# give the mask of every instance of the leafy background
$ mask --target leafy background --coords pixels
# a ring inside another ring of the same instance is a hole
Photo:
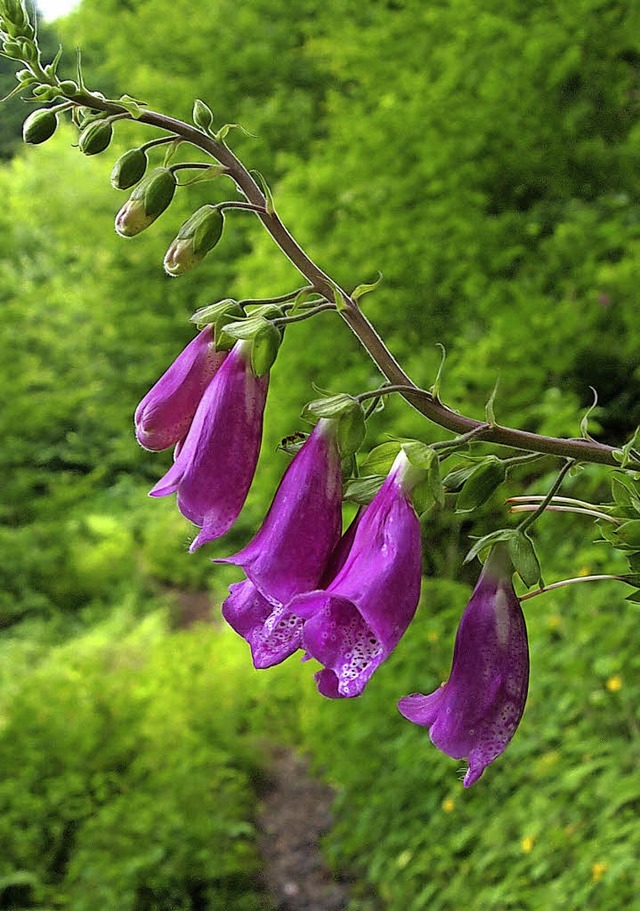
[[[534,600],[527,609],[532,655],[532,689],[522,726],[508,751],[469,793],[462,790],[457,767],[394,711],[399,695],[434,687],[447,676],[456,624],[477,570],[460,566],[470,538],[504,521],[503,495],[543,491],[551,468],[520,470],[471,524],[448,509],[424,521],[425,581],[420,612],[406,639],[359,700],[337,704],[317,697],[307,667],[296,662],[259,674],[250,669],[244,644],[220,625],[218,607],[234,571],[212,567],[208,558],[238,548],[259,522],[286,463],[278,439],[301,428],[299,412],[318,386],[355,392],[378,382],[374,370],[334,314],[291,328],[274,371],[262,457],[250,498],[237,526],[222,543],[189,557],[192,530],[168,499],[153,503],[145,496],[170,457],[145,453],[132,441],[131,416],[137,402],[190,337],[190,312],[221,297],[275,295],[300,283],[252,218],[231,212],[222,243],[200,268],[176,282],[162,275],[161,258],[177,227],[212,188],[185,190],[153,229],[131,242],[117,237],[110,226],[122,199],[107,183],[113,159],[145,131],[124,124],[110,152],[87,160],[78,153],[69,129],[37,149],[20,147],[18,127],[26,106],[13,99],[0,124],[2,220],[0,224],[0,439],[0,627],[0,908],[137,910],[211,908],[252,911],[265,905],[256,883],[255,810],[265,773],[262,743],[286,742],[310,754],[316,769],[337,787],[336,824],[324,847],[336,872],[355,877],[353,909],[410,909],[618,909],[632,906],[639,891],[639,712],[637,609],[615,585],[571,588]],[[75,45],[81,46],[88,84],[111,94],[126,92],[187,119],[195,96],[208,101],[219,123],[240,121],[257,139],[234,135],[234,149],[269,178],[280,214],[321,265],[348,287],[384,274],[380,290],[364,299],[364,308],[418,383],[432,384],[444,342],[448,351],[442,395],[452,406],[480,416],[498,375],[497,420],[546,433],[578,435],[581,414],[597,388],[600,402],[590,427],[610,442],[621,443],[640,421],[640,204],[640,23],[636,6],[617,0],[543,0],[539,3],[397,0],[356,5],[345,0],[221,0],[195,8],[184,0],[85,0],[77,12],[40,30],[47,49],[63,42],[70,76]],[[584,519],[550,515],[538,524],[537,539],[547,579],[619,567]],[[438,436],[400,403],[392,403],[374,422],[368,446],[394,435]],[[566,485],[572,495],[608,499],[604,473],[589,468]],[[184,601],[206,590],[213,606],[211,621],[185,629]],[[10,67],[3,62],[0,79],[11,90]]]

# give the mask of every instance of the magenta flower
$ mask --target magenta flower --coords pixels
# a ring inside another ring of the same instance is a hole
[[[280,662],[301,647],[302,621],[285,610],[285,606],[295,595],[316,588],[340,539],[342,491],[341,461],[336,439],[336,421],[321,420],[287,468],[263,525],[250,543],[236,555],[220,560],[242,566],[248,577],[246,581],[233,585],[222,609],[224,619],[249,643],[255,668],[264,668]]]
[[[206,326],[187,346],[142,400],[135,412],[136,435],[140,444],[148,450],[159,451],[175,445],[186,435],[200,401],[208,384],[225,359],[228,353],[215,351],[211,326]]]
[[[158,497],[177,492],[177,503],[182,514],[202,529],[191,545],[190,551],[226,533],[236,520],[244,503],[253,478],[261,446],[263,415],[268,387],[268,375],[257,377],[253,371],[250,358],[251,342],[237,342],[208,385],[198,406],[186,437],[179,447],[172,467],[150,492],[151,496]]]
[[[376,669],[390,654],[402,637],[414,615],[419,598],[421,578],[421,543],[419,522],[410,500],[410,491],[417,478],[404,453],[400,453],[381,489],[362,515],[357,518],[351,549],[332,581],[323,589],[300,595],[292,600],[279,620],[289,623],[293,617],[302,619],[302,648],[325,667],[315,675],[320,693],[331,698],[352,697],[360,694]]]
[[[451,673],[448,681],[430,695],[414,694],[401,699],[398,704],[399,711],[412,722],[429,728],[430,738],[438,749],[455,759],[467,758],[469,767],[463,782],[465,787],[471,786],[483,773],[484,769],[503,752],[516,731],[524,710],[528,688],[529,660],[526,626],[521,607],[512,585],[512,568],[503,549],[495,549],[487,561],[475,589],[461,619],[455,642]]]
[[[340,537],[342,493],[341,461],[336,438],[337,422],[325,419],[320,421],[286,470],[268,513],[260,529],[250,543],[237,554],[220,560],[241,566],[249,579],[266,599],[275,605],[286,604],[293,596],[317,587],[328,560]]]
[[[302,644],[301,638],[303,621],[282,605],[275,605],[262,596],[253,583],[248,579],[230,586],[230,594],[222,605],[222,615],[232,628],[248,642],[250,648],[255,669],[267,668],[280,663],[300,648]]]

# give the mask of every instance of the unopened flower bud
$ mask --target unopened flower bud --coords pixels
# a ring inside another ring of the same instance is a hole
[[[60,90],[67,96],[73,95],[77,93],[79,89],[77,83],[72,80],[65,80],[59,83]]]
[[[103,152],[109,145],[113,136],[113,128],[110,122],[102,120],[92,122],[81,131],[79,138],[79,149],[86,155],[94,155]]]
[[[144,175],[148,162],[145,152],[139,148],[135,148],[128,151],[119,157],[115,163],[110,176],[111,185],[116,189],[125,190],[130,188],[140,181]]]
[[[176,179],[172,171],[166,168],[158,168],[153,171],[136,186],[128,200],[118,213],[115,222],[115,229],[122,237],[131,237],[137,235],[154,222],[171,203],[176,187]]]
[[[54,133],[57,127],[57,117],[51,110],[45,109],[40,109],[33,112],[28,116],[23,125],[23,139],[25,143],[32,144],[39,144],[48,140]]]
[[[219,241],[222,233],[224,221],[222,212],[217,208],[207,205],[197,210],[182,226],[167,252],[164,259],[164,268],[169,275],[178,276],[197,265],[205,256]]]
[[[208,131],[213,122],[213,114],[210,108],[200,99],[196,99],[193,108],[192,118],[195,125],[202,130]]]

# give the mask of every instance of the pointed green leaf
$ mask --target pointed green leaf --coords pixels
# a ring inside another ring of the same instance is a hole
[[[368,293],[375,291],[382,281],[383,277],[382,273],[378,271],[378,277],[376,281],[372,283],[367,283],[359,284],[350,295],[352,299],[357,302],[361,297]]]

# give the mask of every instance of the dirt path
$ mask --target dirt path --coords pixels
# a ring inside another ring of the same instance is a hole
[[[332,820],[330,810],[332,795],[330,788],[310,777],[306,763],[284,748],[274,753],[271,769],[271,781],[263,798],[259,822],[260,831],[259,846],[264,862],[264,876],[267,888],[278,911],[343,911],[347,908],[349,892],[348,884],[336,881],[324,862],[319,849],[319,839],[329,830]]]

